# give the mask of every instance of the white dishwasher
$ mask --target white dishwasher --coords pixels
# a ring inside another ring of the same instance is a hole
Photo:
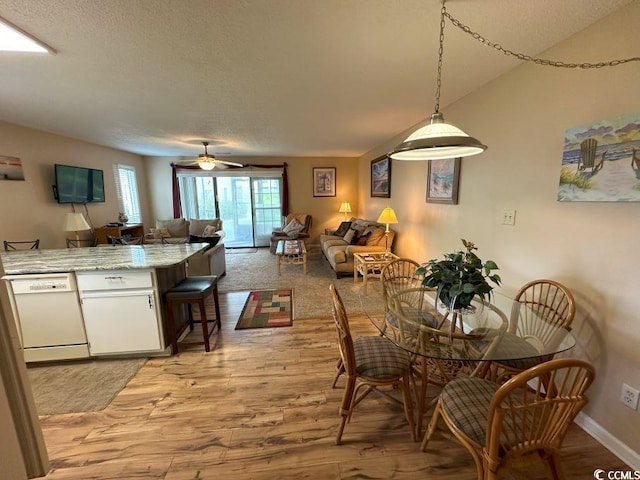
[[[87,340],[74,277],[71,273],[10,275],[2,277],[10,283],[12,292],[11,300],[13,312],[24,351],[25,361],[30,362],[82,358],[89,356]]]
[[[159,324],[159,316],[156,307],[155,292],[152,272],[148,270],[122,271],[77,272],[77,278],[85,326],[91,355],[102,355],[141,352],[156,352],[161,350],[161,340]]]

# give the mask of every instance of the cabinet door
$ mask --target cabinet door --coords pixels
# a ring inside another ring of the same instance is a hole
[[[117,295],[99,296],[85,296],[82,300],[82,307],[90,354],[94,355],[133,352],[157,351],[161,349],[161,345],[153,293],[152,291],[142,291],[140,292],[128,292]]]

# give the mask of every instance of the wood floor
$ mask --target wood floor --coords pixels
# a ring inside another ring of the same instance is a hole
[[[472,460],[464,448],[442,430],[435,434],[426,453],[419,452],[420,443],[412,442],[400,406],[379,395],[370,395],[357,409],[343,436],[344,445],[336,446],[334,442],[339,420],[338,410],[343,382],[335,390],[330,388],[338,353],[333,322],[330,318],[295,321],[293,327],[235,331],[234,327],[247,294],[220,294],[224,330],[211,336],[212,352],[205,354],[202,344],[180,345],[181,351],[177,356],[149,360],[106,409],[98,412],[46,416],[41,418],[52,467],[47,480],[136,479],[192,480],[231,478],[235,480],[262,479],[474,479],[475,471]],[[628,469],[617,458],[574,425],[564,445],[562,465],[568,479],[592,479],[594,469]],[[544,468],[537,460],[507,472],[505,478],[524,479],[549,478]],[[375,333],[365,318],[354,317],[351,321],[354,336]],[[186,340],[198,340],[199,329]]]

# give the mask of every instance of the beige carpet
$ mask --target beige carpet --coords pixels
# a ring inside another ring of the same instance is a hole
[[[362,277],[355,284],[352,276],[337,279],[327,260],[319,250],[308,252],[307,266],[308,272],[305,276],[301,265],[282,265],[282,276],[277,276],[275,255],[271,254],[268,248],[261,248],[255,253],[226,255],[226,274],[219,282],[218,287],[221,292],[232,291],[274,289],[290,288],[294,290],[294,318],[331,317],[331,299],[328,286],[333,283],[342,297],[347,313],[362,313],[361,297],[362,291]],[[382,298],[376,305],[376,296],[369,294],[367,300],[369,309],[383,310]],[[370,282],[377,283],[377,279]]]
[[[28,375],[30,379],[38,415],[95,411],[104,409],[146,362],[147,358],[135,358],[133,359],[100,359],[62,362],[54,364],[36,364],[28,366]]]

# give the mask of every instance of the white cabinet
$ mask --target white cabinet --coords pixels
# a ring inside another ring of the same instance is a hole
[[[158,351],[162,349],[162,344],[159,323],[159,317],[156,306],[156,294],[153,288],[153,276],[151,271],[109,271],[103,272],[77,273],[77,277],[90,354],[95,355]]]

